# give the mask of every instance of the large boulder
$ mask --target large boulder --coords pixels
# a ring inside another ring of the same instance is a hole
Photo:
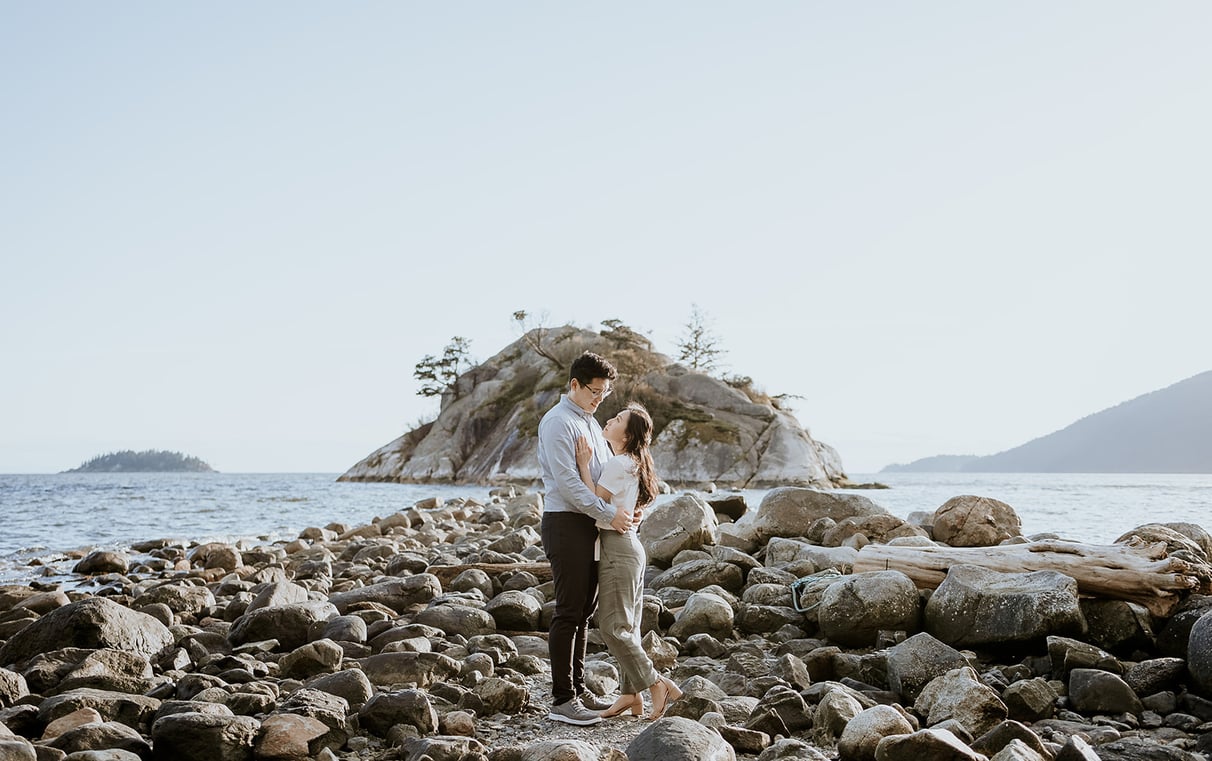
[[[837,523],[850,518],[889,514],[887,510],[863,496],[849,493],[823,491],[799,487],[780,487],[768,492],[753,515],[751,526],[761,542],[773,537],[804,537],[812,524],[822,518],[828,518]]]
[[[665,761],[735,761],[736,754],[733,748],[715,731],[695,721],[680,717],[667,717],[656,722],[637,735],[627,747],[626,754],[629,759],[661,759]]]
[[[1031,641],[1052,634],[1081,634],[1086,629],[1078,598],[1077,582],[1073,578],[1055,571],[1041,571],[1008,574],[970,565],[957,565],[950,568],[946,577],[931,596],[925,607],[926,630],[942,641],[955,646],[975,646]]]
[[[936,510],[933,519],[933,539],[957,547],[994,546],[1007,539],[1021,535],[1021,521],[1011,506],[997,499],[968,495],[959,495],[948,500]]]
[[[880,630],[916,631],[920,620],[921,602],[916,586],[910,578],[900,571],[891,570],[860,573],[843,577],[826,588],[817,610],[817,616],[822,635],[839,644],[857,647],[873,645]]]
[[[678,553],[687,549],[695,549],[714,544],[714,532],[718,524],[714,513],[705,501],[695,494],[689,493],[650,508],[638,530],[638,536],[644,547],[649,562],[660,567],[667,567]]]
[[[1204,696],[1212,698],[1212,612],[1208,612],[1198,619],[1192,627],[1189,636],[1187,665],[1194,682],[1199,686]]]
[[[173,642],[173,635],[160,621],[148,615],[134,611],[103,597],[90,597],[55,609],[31,623],[15,634],[0,648],[0,665],[12,665],[26,660],[41,653],[71,647],[90,649],[112,648],[148,657],[154,656]]]

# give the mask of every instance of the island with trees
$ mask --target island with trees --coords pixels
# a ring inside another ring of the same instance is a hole
[[[147,472],[216,472],[209,464],[200,459],[177,452],[158,450],[148,450],[140,452],[124,450],[96,456],[77,467],[63,472],[68,473],[124,473]]]

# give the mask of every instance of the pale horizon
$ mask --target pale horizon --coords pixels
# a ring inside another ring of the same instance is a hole
[[[340,473],[438,410],[435,399],[418,397],[413,366],[460,335],[482,361],[516,340],[515,310],[595,329],[617,317],[672,357],[695,303],[710,317],[729,373],[748,375],[769,394],[791,394],[796,417],[856,475],[941,454],[993,455],[1063,428],[1083,417],[1208,371],[1212,232],[1205,220],[1212,194],[1212,57],[1205,42],[1212,6],[1192,1],[1150,6],[1124,2],[868,5],[684,3],[587,7],[540,3],[458,6],[369,3],[339,8],[313,3],[210,4],[130,2],[121,6],[10,4],[0,7],[0,80],[9,117],[0,124],[0,250],[5,251],[0,288],[0,473],[57,473],[114,450],[179,450],[228,473]]]

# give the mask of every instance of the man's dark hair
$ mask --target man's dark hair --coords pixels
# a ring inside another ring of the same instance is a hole
[[[572,363],[569,373],[569,381],[576,379],[581,387],[590,385],[594,379],[603,378],[613,382],[618,375],[614,366],[603,357],[593,352],[586,351]]]

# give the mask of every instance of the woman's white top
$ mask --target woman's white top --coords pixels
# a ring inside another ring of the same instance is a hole
[[[611,505],[616,508],[622,507],[628,513],[634,511],[638,498],[638,464],[629,454],[618,454],[607,460],[603,467],[597,484],[612,493]],[[597,526],[601,529],[611,529],[610,523],[598,521]],[[630,530],[635,531],[634,525]]]

